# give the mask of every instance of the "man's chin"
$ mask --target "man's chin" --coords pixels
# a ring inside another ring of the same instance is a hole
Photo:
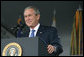
[[[29,27],[33,27],[35,26],[29,25],[27,26]]]
[[[27,24],[27,26],[31,27],[32,25],[31,24]]]
[[[35,26],[28,26],[33,29]]]

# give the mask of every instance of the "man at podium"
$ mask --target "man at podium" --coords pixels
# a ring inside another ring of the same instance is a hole
[[[24,10],[24,19],[27,26],[26,26],[21,30],[23,31],[19,34],[20,35],[16,37],[28,37],[32,38],[36,36],[40,38],[44,41],[45,45],[47,45],[47,47],[46,47],[49,54],[53,54],[58,55],[63,52],[63,51],[62,47],[60,43],[60,39],[58,37],[57,33],[57,29],[53,27],[41,25],[39,22],[40,16],[40,12],[36,7],[30,6],[28,8],[27,6]]]

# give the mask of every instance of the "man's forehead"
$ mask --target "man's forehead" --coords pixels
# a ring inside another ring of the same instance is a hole
[[[29,14],[34,13],[36,12],[32,9],[26,9],[24,12],[24,14]]]

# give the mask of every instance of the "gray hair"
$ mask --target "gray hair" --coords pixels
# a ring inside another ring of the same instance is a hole
[[[39,8],[38,10],[37,8],[33,6],[29,6],[25,8],[24,11],[27,9],[34,9],[36,15],[40,14]]]

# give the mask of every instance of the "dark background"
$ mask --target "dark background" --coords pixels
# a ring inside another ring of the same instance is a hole
[[[1,24],[5,26],[6,28],[10,28],[17,25],[17,21],[19,17],[20,14],[22,19],[24,22],[23,12],[25,7],[30,6],[32,5],[37,7],[40,11],[41,14],[40,23],[44,25],[51,26],[53,18],[53,12],[55,8],[56,11],[56,17],[55,15],[56,19],[56,27],[58,31],[58,34],[61,40],[61,42],[63,46],[64,52],[60,55],[70,55],[70,46],[71,34],[72,28],[74,17],[76,11],[79,7],[80,4],[81,8],[83,8],[83,1],[1,1]]]

